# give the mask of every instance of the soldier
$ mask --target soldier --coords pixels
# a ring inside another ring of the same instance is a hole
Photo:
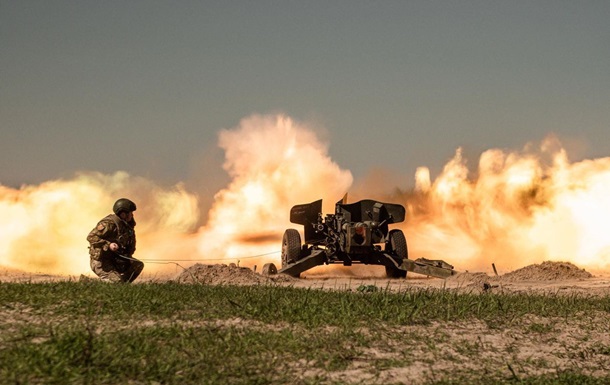
[[[113,213],[102,219],[87,237],[89,244],[90,264],[92,271],[105,281],[118,282],[133,282],[143,270],[144,264],[132,256],[136,248],[136,238],[134,228],[136,224],[132,213],[137,210],[135,203],[128,199],[122,198],[114,202]]]

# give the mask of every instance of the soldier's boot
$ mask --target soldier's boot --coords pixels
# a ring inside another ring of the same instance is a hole
[[[124,282],[128,282],[130,283],[134,281],[140,274],[144,267],[144,265],[141,261],[134,259],[131,260],[131,263],[129,267],[125,273],[123,273],[123,278]]]

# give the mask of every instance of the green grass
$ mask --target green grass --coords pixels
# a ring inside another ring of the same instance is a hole
[[[362,292],[332,291],[273,286],[216,286],[163,283],[117,285],[94,282],[23,283],[0,283],[0,384],[125,384],[274,384],[345,383],[348,369],[358,367],[364,375],[362,383],[408,383],[397,379],[383,380],[384,371],[427,361],[417,355],[428,355],[431,366],[437,356],[459,365],[461,359],[478,359],[494,349],[479,341],[459,342],[448,330],[460,330],[454,325],[482,322],[490,331],[514,328],[535,339],[562,329],[547,322],[532,322],[519,329],[525,315],[566,323],[585,323],[591,314],[610,316],[610,297],[597,297],[483,294],[462,294],[449,290],[407,290],[396,293],[381,289]],[[609,382],[610,378],[584,372],[578,367],[531,375],[512,368],[517,356],[506,350],[506,363],[482,360],[482,369],[428,374],[424,382],[430,384],[492,383],[511,384],[600,384]],[[610,357],[610,345],[597,342],[587,352],[591,357]],[[370,352],[375,349],[382,352],[377,356]]]

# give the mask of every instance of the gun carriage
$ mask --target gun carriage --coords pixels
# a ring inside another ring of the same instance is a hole
[[[386,203],[368,199],[348,204],[342,200],[336,203],[334,214],[322,215],[322,199],[310,203],[293,206],[290,211],[290,222],[304,226],[302,242],[300,233],[297,229],[289,228],[283,233],[281,255],[281,269],[277,270],[273,264],[266,264],[263,268],[263,273],[282,273],[297,277],[303,272],[319,265],[327,264],[341,264],[348,267],[354,264],[383,265],[388,278],[405,278],[408,271],[438,277],[445,277],[455,274],[452,266],[440,260],[430,260],[421,258],[414,261],[409,259],[407,243],[404,233],[398,229],[390,229],[390,225],[405,221],[405,209],[401,204]]]

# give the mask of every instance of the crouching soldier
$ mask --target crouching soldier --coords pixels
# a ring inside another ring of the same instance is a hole
[[[144,264],[132,256],[136,248],[135,223],[133,212],[137,210],[135,203],[128,199],[122,198],[115,202],[113,209],[114,214],[109,215],[99,221],[96,227],[86,236],[89,243],[90,265],[93,272],[103,280],[114,282],[133,282],[143,270]]]

